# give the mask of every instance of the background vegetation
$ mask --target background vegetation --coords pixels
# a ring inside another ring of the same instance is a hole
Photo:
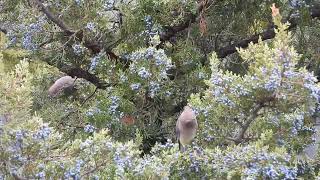
[[[315,0],[262,0],[258,1],[224,0],[128,0],[2,0],[0,6],[0,179],[214,179],[318,179],[319,171],[317,121],[319,114],[320,87],[318,81],[320,70],[319,31],[320,3]],[[196,112],[199,126],[196,138],[185,153],[180,152],[175,139],[175,125],[178,115],[188,102]],[[63,91],[56,97],[49,96],[48,89],[59,78],[66,75],[76,78],[74,86]]]

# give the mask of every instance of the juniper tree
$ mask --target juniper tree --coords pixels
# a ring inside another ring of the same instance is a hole
[[[1,18],[0,26],[1,70],[0,94],[3,101],[0,109],[1,131],[4,135],[0,137],[2,151],[0,169],[5,178],[90,178],[139,178],[144,179],[167,178],[255,178],[282,178],[293,179],[298,177],[313,178],[318,175],[317,160],[297,160],[303,148],[312,142],[314,119],[317,113],[318,87],[312,70],[317,70],[317,38],[319,7],[315,1],[276,1],[276,7],[281,6],[282,21],[291,23],[283,25],[279,15],[274,23],[270,14],[271,3],[267,1],[253,1],[247,4],[240,1],[154,1],[150,0],[128,1],[72,1],[7,0],[0,2]],[[198,114],[199,132],[195,138],[196,144],[183,153],[178,152],[177,144],[168,139],[174,139],[174,127],[179,114],[188,100]],[[78,77],[75,83],[76,93],[52,99],[48,98],[48,88],[61,76]]]
[[[71,135],[81,133],[84,126],[89,123],[99,129],[107,126],[112,129],[113,136],[122,139],[131,139],[134,135],[136,126],[144,133],[146,153],[156,141],[163,142],[174,136],[172,128],[178,115],[186,103],[190,94],[203,91],[206,87],[202,80],[208,77],[210,73],[208,57],[212,51],[216,52],[219,58],[224,58],[224,68],[238,74],[246,73],[246,64],[236,55],[227,56],[235,52],[237,47],[247,47],[249,42],[257,43],[259,34],[263,40],[270,39],[275,36],[274,29],[270,14],[270,3],[266,1],[253,1],[249,3],[243,3],[237,0],[227,1],[154,1],[150,0],[132,1],[76,1],[72,0],[43,2],[38,0],[11,0],[1,2],[1,30],[6,33],[8,40],[6,44],[8,48],[22,48],[28,51],[27,56],[47,63],[56,67],[65,74],[49,78],[52,84],[54,79],[66,75],[89,81],[94,87],[83,81],[78,88],[79,97],[75,96],[76,102],[67,102],[68,105],[59,107],[63,112],[68,111],[56,122],[50,122],[60,128],[62,122],[71,122],[65,132]],[[291,23],[288,29],[292,30],[297,27],[293,38],[299,49],[306,45],[315,38],[305,41],[301,40],[310,35],[317,37],[314,33],[299,33],[299,30],[315,31],[317,27],[317,19],[320,11],[316,1],[276,1],[284,16],[283,20],[287,20]],[[310,62],[317,64],[313,59],[318,53],[304,54],[301,64]],[[132,126],[122,126],[121,119],[129,116],[134,118],[136,123]],[[50,112],[58,106],[43,105],[36,105],[33,109],[42,108],[41,112]],[[45,94],[41,94],[38,101],[46,99]],[[307,67],[313,69],[316,65]],[[82,118],[86,114],[90,116]]]
[[[191,98],[203,119],[201,135],[201,141],[208,141],[209,144],[213,141],[215,145],[221,145],[232,142],[238,144],[259,139],[261,133],[271,130],[274,132],[274,139],[273,144],[287,147],[291,151],[300,152],[311,140],[310,136],[314,133],[313,127],[315,123],[314,115],[318,110],[319,95],[320,89],[315,76],[304,67],[298,67],[297,64],[301,56],[296,52],[292,46],[291,33],[285,32],[289,25],[280,23],[281,15],[274,16],[277,27],[276,36],[271,43],[261,42],[254,44],[250,44],[247,49],[239,49],[239,54],[248,65],[248,70],[246,74],[242,75],[238,75],[229,71],[222,71],[219,67],[220,61],[214,53],[210,59],[212,75],[210,79],[205,81],[209,88],[204,92],[204,96],[200,98],[200,94],[195,95]]]

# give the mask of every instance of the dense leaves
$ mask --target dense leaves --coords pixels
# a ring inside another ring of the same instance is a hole
[[[249,1],[245,3],[239,0],[221,1],[202,0],[198,1],[186,0],[140,0],[132,1],[98,0],[91,1],[83,0],[5,0],[0,2],[0,171],[0,179],[213,179],[319,179],[318,134],[320,87],[317,80],[319,57],[318,49],[320,6],[316,1],[273,1]],[[183,152],[179,151],[174,128],[179,113],[187,103],[196,111],[199,127],[195,141]],[[59,92],[54,97],[47,91],[54,82],[64,76],[71,76],[75,82],[59,88]]]

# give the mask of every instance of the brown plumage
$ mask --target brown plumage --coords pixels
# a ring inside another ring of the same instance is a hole
[[[196,134],[197,128],[198,130],[198,125],[195,113],[190,106],[185,106],[183,111],[180,115],[177,121],[176,126],[176,132],[177,138],[179,142],[179,146],[180,150],[182,150],[181,148],[190,143],[191,143],[194,138]]]
[[[64,76],[55,81],[55,83],[50,87],[48,91],[50,96],[53,97],[57,96],[63,89],[68,88],[72,86],[73,86],[75,79],[74,79],[70,76]]]

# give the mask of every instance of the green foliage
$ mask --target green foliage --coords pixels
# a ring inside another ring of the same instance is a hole
[[[308,139],[313,133],[313,115],[316,110],[318,99],[318,93],[320,88],[314,75],[303,68],[297,68],[297,64],[300,57],[290,45],[291,36],[284,31],[289,26],[286,24],[278,24],[278,28],[276,38],[270,44],[261,41],[257,44],[250,44],[247,49],[239,49],[239,53],[244,60],[249,64],[247,74],[241,76],[228,71],[223,72],[219,68],[220,60],[213,54],[211,58],[211,68],[212,74],[210,80],[205,81],[209,88],[202,99],[199,95],[192,96],[191,101],[198,110],[204,114],[202,120],[201,131],[202,142],[206,139],[210,141],[211,137],[215,138],[214,145],[226,143],[231,140],[237,143],[244,142],[251,139],[258,139],[262,133],[269,129],[275,131],[273,144],[277,144],[277,141],[281,141],[282,146],[294,151],[300,151],[304,146],[312,142]]]
[[[318,141],[315,122],[319,115],[320,87],[313,71],[318,72],[319,53],[317,47],[319,33],[318,20],[310,19],[309,7],[317,7],[314,1],[298,1],[280,0],[275,2],[282,12],[271,19],[270,12],[271,1],[241,1],[143,0],[132,1],[86,0],[36,1],[6,0],[0,3],[1,19],[0,38],[0,179],[198,179],[315,179],[319,177],[319,155],[317,146],[311,158],[306,153],[306,148]],[[179,112],[187,102],[196,111],[199,127],[195,141],[183,152],[179,151],[175,138],[174,128]],[[275,26],[276,34],[272,40],[249,44],[247,48],[238,50],[236,55],[221,59],[221,52],[231,50],[235,42],[245,43],[244,39]],[[48,97],[48,88],[59,78],[66,75],[78,76],[73,87],[64,91],[57,97]],[[287,15],[294,26],[281,23]]]

